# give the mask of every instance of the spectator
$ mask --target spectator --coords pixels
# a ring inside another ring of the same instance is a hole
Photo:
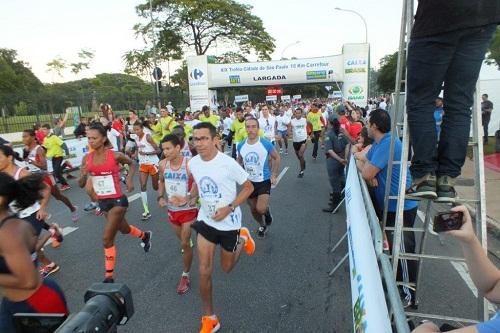
[[[402,149],[401,141],[397,138],[395,139],[394,152],[394,156],[390,158],[389,154],[391,137],[391,123],[389,113],[381,109],[376,109],[371,114],[368,123],[368,134],[374,141],[368,152],[355,154],[356,163],[363,177],[370,185],[375,187],[375,196],[378,207],[383,207],[385,199],[385,192],[388,164],[393,160],[400,160]],[[400,269],[398,269],[398,281],[409,280],[404,282],[416,282],[417,268],[417,262],[413,260],[400,260]],[[403,220],[404,227],[413,227],[417,211],[418,205],[416,201],[405,200]],[[408,253],[415,253],[415,237],[414,232],[403,232],[404,239],[401,245],[401,252]],[[394,196],[398,195],[400,169],[400,165],[394,165],[392,172],[392,177],[390,185],[390,195]],[[392,228],[395,224],[397,200],[389,199],[388,210],[386,225]],[[401,289],[404,294],[403,304],[407,307],[412,305],[414,301],[414,292],[405,286]],[[393,231],[388,233],[390,250],[392,249]],[[406,182],[406,186],[411,185],[411,177],[408,172]]]
[[[68,114],[69,113],[65,112],[63,117],[61,119],[61,117],[54,119],[54,123],[53,134],[61,138],[62,139],[64,139],[64,131],[68,116]]]
[[[481,107],[482,117],[482,124],[484,133],[483,138],[483,144],[488,144],[488,128],[493,108],[493,104],[492,102],[488,100],[488,94],[483,94],[482,97]]]
[[[439,140],[440,133],[441,129],[442,120],[444,112],[443,105],[443,100],[441,97],[437,97],[435,101],[435,105],[436,107],[434,111],[434,118],[436,123],[436,127],[437,139]]]
[[[33,127],[33,128],[35,132],[36,139],[39,144],[42,145],[44,140],[45,136],[44,132],[41,130],[41,126],[40,123],[35,123]]]
[[[435,199],[441,202],[454,202],[456,195],[454,187],[456,178],[460,175],[465,159],[470,130],[471,108],[473,101],[473,94],[487,47],[500,19],[500,4],[498,0],[478,0],[474,1],[464,0],[451,1],[447,0],[434,0],[432,1],[419,1],[408,50],[407,69],[407,111],[410,136],[414,153],[411,166],[411,170],[414,181],[408,193],[412,197]],[[438,145],[433,114],[435,101],[442,89],[444,83],[444,114]]]
[[[388,109],[387,108],[387,103],[386,103],[384,98],[381,98],[378,108],[384,110]]]
[[[452,212],[463,212],[463,224],[460,229],[446,232],[459,240],[462,246],[466,263],[472,279],[480,294],[481,294],[490,301],[496,303],[500,303],[500,271],[488,258],[478,239],[475,235],[470,214],[465,206],[458,206],[451,209]],[[498,311],[492,320],[475,325],[454,330],[447,332],[478,333],[492,333],[500,331],[500,316]],[[426,322],[415,329],[411,333],[429,333],[442,332],[433,322]]]

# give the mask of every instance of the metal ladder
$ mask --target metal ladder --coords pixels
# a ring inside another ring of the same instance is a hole
[[[428,228],[431,221],[431,212],[432,200],[422,200],[425,204],[425,218],[423,228],[411,228],[403,227],[403,217],[408,160],[409,142],[409,134],[406,110],[406,106],[401,95],[401,86],[406,83],[402,78],[403,69],[407,53],[410,33],[413,23],[414,0],[403,0],[403,6],[401,24],[400,38],[396,77],[394,110],[391,120],[391,127],[390,158],[394,157],[395,138],[402,138],[402,152],[400,161],[390,161],[388,166],[382,226],[384,231],[394,231],[392,251],[392,266],[396,278],[400,259],[413,260],[418,260],[418,270],[416,283],[410,283],[406,281],[397,281],[397,285],[404,285],[415,289],[415,301],[418,306],[420,293],[418,288],[424,272],[422,268],[424,259],[431,260],[464,261],[463,258],[426,254],[424,253],[429,233]],[[478,80],[472,113],[472,124],[473,140],[468,143],[472,146],[475,171],[474,185],[475,189],[475,199],[469,200],[459,200],[457,202],[475,204],[476,234],[485,252],[487,251],[487,237],[485,183],[482,134],[480,111],[480,102],[478,104],[479,82]],[[478,294],[477,303],[477,319],[460,318],[427,313],[406,312],[408,317],[417,317],[464,323],[475,323],[488,319],[488,301]],[[415,254],[401,252],[401,242],[404,232],[417,232],[421,233],[420,240],[420,245]],[[400,165],[399,191],[397,196],[390,196],[390,189],[393,165]],[[397,199],[397,205],[395,227],[386,227],[389,199]]]

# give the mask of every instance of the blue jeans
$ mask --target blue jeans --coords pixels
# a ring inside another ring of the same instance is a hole
[[[426,37],[412,38],[409,44],[407,66],[407,111],[411,142],[414,154],[412,160],[411,171],[413,178],[419,178],[427,174],[446,175],[452,177],[456,177],[460,175],[465,159],[470,130],[471,116],[471,107],[473,103],[473,95],[486,50],[496,29],[496,23],[486,26],[464,29]],[[435,100],[439,95],[444,83],[444,112],[438,145],[434,116]]]

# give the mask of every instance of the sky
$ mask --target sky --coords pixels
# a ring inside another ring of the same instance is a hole
[[[146,0],[88,0],[84,1],[50,0],[46,1],[32,0],[2,0],[0,4],[0,30],[2,34],[0,41],[0,48],[9,48],[17,50],[19,59],[29,63],[36,76],[43,82],[60,82],[69,81],[102,73],[121,73],[124,68],[122,57],[125,52],[143,46],[143,41],[135,38],[132,26],[140,21],[135,11],[135,6]],[[399,43],[399,30],[401,15],[401,1],[387,0],[272,0],[237,0],[253,6],[252,13],[262,18],[265,29],[275,38],[276,49],[272,56],[273,60],[279,59],[284,51],[283,57],[289,58],[294,57],[300,58],[324,56],[340,54],[344,43],[357,43],[365,41],[365,30],[362,20],[355,14],[333,9],[337,7],[356,11],[365,18],[368,29],[368,41],[371,45],[371,67],[378,67],[379,59],[386,55],[396,51]],[[96,53],[90,69],[76,76],[67,69],[62,78],[47,71],[46,63],[59,56],[69,63],[78,61],[77,54],[81,48],[91,49]],[[225,50],[213,48],[207,54],[220,55]],[[170,67],[172,75],[178,63],[172,63]],[[301,43],[286,48],[297,40]],[[167,72],[165,63],[162,69]]]

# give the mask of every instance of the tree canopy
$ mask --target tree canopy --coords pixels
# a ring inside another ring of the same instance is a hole
[[[496,65],[499,70],[500,70],[500,26],[497,26],[497,29],[495,34],[489,46],[488,51],[485,62],[488,64],[492,65]]]

